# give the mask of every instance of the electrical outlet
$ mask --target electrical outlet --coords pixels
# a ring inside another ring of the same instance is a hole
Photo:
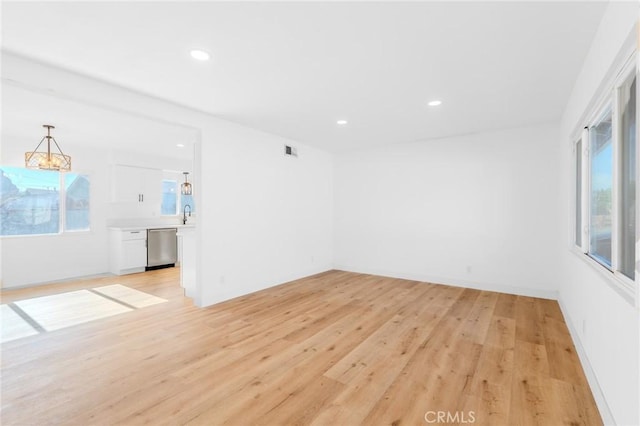
[[[225,276],[223,275],[221,275],[219,280],[220,282],[220,284],[224,284],[225,282]]]
[[[471,265],[467,265],[466,268],[466,272],[470,274],[471,272],[472,274],[472,269]]]

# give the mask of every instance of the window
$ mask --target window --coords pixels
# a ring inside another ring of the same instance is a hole
[[[194,202],[193,195],[187,195],[181,194],[181,208],[180,212],[184,212],[185,205],[189,205],[191,209],[191,212],[194,213],[195,211],[195,206]]]
[[[10,167],[1,167],[0,172],[0,236],[19,235],[57,234],[66,231],[89,230],[89,176],[72,173],[65,173]]]
[[[636,222],[637,196],[636,182],[638,173],[636,140],[638,136],[637,81],[637,70],[635,59],[630,59],[625,69],[613,80],[608,91],[603,92],[600,102],[604,107],[592,111],[591,119],[575,146],[575,222],[573,243],[591,258],[612,272],[618,286],[629,294],[636,294],[636,242],[638,238]]]
[[[72,231],[89,230],[90,218],[90,188],[88,176],[71,173],[64,174],[65,190],[65,230]]]
[[[612,200],[613,178],[613,162],[612,121],[611,112],[607,112],[601,120],[589,129],[590,149],[590,243],[589,254],[605,265],[611,266],[612,252]]]
[[[180,186],[177,180],[167,179],[162,180],[162,192],[161,215],[177,215],[182,214],[187,203],[191,208],[191,212],[194,214],[195,210],[194,200],[192,195],[185,195],[180,193]],[[177,208],[179,204],[179,211]]]
[[[175,215],[178,213],[177,208],[177,181],[173,180],[162,180],[162,196],[161,211],[161,215]]]

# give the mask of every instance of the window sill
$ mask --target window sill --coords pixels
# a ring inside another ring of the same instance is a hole
[[[631,286],[635,286],[637,289],[637,284],[628,279],[624,279],[618,276],[613,272],[586,254],[574,247],[569,250],[592,269],[599,273],[604,279],[607,284],[627,302],[632,306],[636,307],[636,296],[637,290]]]

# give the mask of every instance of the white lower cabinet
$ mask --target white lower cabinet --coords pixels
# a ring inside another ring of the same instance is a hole
[[[119,275],[140,272],[144,271],[147,264],[147,233],[145,228],[130,230],[122,230],[110,229],[110,272],[114,274]]]

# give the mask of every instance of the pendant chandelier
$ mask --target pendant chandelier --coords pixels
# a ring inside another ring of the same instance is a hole
[[[71,157],[64,154],[53,136],[51,136],[51,129],[56,128],[52,125],[45,125],[42,126],[47,129],[47,133],[33,151],[25,153],[25,167],[46,170],[67,171],[71,171]],[[47,151],[38,151],[38,150],[46,138],[47,142]],[[51,152],[51,141],[53,141],[58,152]]]
[[[191,195],[192,193],[192,187],[191,183],[189,183],[187,178],[189,173],[190,172],[183,172],[186,181],[181,184],[181,193],[184,195]]]

